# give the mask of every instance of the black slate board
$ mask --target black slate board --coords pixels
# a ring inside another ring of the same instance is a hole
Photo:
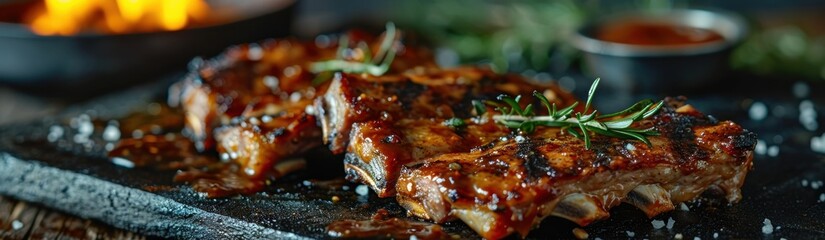
[[[89,152],[66,152],[44,143],[50,127],[80,113],[109,117],[123,115],[162,94],[165,83],[113,95],[69,110],[66,114],[34,123],[0,128],[0,194],[41,204],[83,217],[100,220],[114,226],[152,236],[189,239],[329,238],[324,229],[330,222],[342,219],[367,219],[380,208],[386,208],[393,216],[404,217],[404,211],[391,199],[381,199],[372,194],[361,196],[354,192],[356,184],[346,184],[348,190],[326,188],[304,183],[306,179],[326,178],[318,172],[340,174],[341,164],[330,159],[310,161],[310,170],[297,173],[273,185],[267,192],[251,196],[222,199],[204,199],[189,188],[171,183],[173,172],[124,168],[110,163],[96,146]],[[654,229],[650,221],[641,212],[627,205],[622,205],[611,210],[611,218],[583,228],[589,233],[591,239],[638,238],[665,239],[680,234],[686,239],[738,238],[803,239],[825,238],[825,203],[818,202],[825,192],[825,186],[815,189],[809,183],[825,180],[825,155],[813,152],[810,147],[810,137],[822,135],[825,124],[818,116],[819,130],[806,131],[799,122],[799,102],[810,98],[820,115],[824,115],[825,103],[821,97],[823,88],[821,84],[810,85],[809,97],[793,98],[790,83],[764,90],[759,84],[749,84],[748,98],[722,90],[693,95],[690,102],[705,112],[723,119],[731,119],[756,132],[766,146],[779,146],[778,156],[757,155],[754,168],[743,189],[744,200],[732,206],[715,204],[710,199],[688,203],[689,211],[678,210],[655,217],[666,222],[670,217],[676,221],[672,229]],[[572,238],[571,230],[577,226],[569,221],[550,217],[528,237],[537,239],[556,238]],[[766,103],[769,108],[769,117],[759,121],[748,119],[747,107],[752,100]],[[445,223],[446,231],[464,238],[479,238],[461,222]],[[767,217],[777,229],[771,234],[762,234],[763,221]],[[143,190],[153,186],[168,186],[152,192]],[[601,100],[606,106],[612,98],[604,96]],[[332,196],[339,196],[341,200],[335,204],[331,200]]]

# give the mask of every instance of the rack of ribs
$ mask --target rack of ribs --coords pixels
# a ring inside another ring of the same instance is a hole
[[[239,165],[236,170],[245,177],[259,183],[273,177],[277,178],[303,167],[301,156],[308,151],[322,145],[321,132],[311,108],[314,99],[325,92],[330,82],[322,79],[332,77],[310,72],[310,65],[315,62],[336,59],[341,49],[336,43],[323,44],[287,39],[266,41],[260,44],[249,44],[233,47],[214,60],[194,62],[192,71],[185,79],[170,87],[169,105],[181,107],[185,115],[185,134],[192,140],[199,151],[217,150],[222,160]],[[416,66],[434,67],[434,61],[428,49],[405,44],[403,40],[395,40],[396,57],[390,66],[388,73],[397,73]],[[208,191],[211,198],[240,193],[255,193],[263,184],[256,183],[236,186],[223,185],[224,191]],[[344,34],[352,43],[366,43],[370,51],[377,51],[379,38],[361,31],[353,30]],[[193,182],[209,175],[197,172],[183,172],[175,178],[180,181]],[[360,61],[364,54],[350,53],[343,60]],[[364,51],[353,46],[346,46],[351,52]],[[196,186],[196,190],[211,188],[222,184],[209,184],[208,188]]]
[[[691,200],[706,191],[722,193],[730,203],[741,199],[740,189],[751,166],[756,139],[756,135],[729,121],[718,121],[701,113],[681,100],[666,99],[667,106],[652,118],[635,124],[641,128],[654,127],[661,135],[650,137],[651,146],[638,141],[613,138],[597,135],[593,136],[591,149],[586,149],[583,141],[556,128],[540,128],[531,134],[511,134],[464,152],[438,155],[404,167],[397,183],[397,199],[412,215],[438,222],[460,219],[486,239],[498,239],[517,233],[524,238],[544,217],[557,216],[568,219],[583,226],[593,221],[608,217],[608,210],[622,202],[633,204],[651,217],[673,209],[673,204]]]
[[[513,130],[495,121],[495,108],[488,102],[501,95],[528,96],[537,91],[558,106],[569,106],[578,100],[554,84],[540,84],[516,75],[499,74],[481,67],[437,68],[429,51],[397,36],[374,36],[357,30],[345,33],[351,44],[341,47],[329,38],[324,41],[306,42],[290,39],[235,46],[214,60],[193,62],[190,75],[170,88],[169,105],[180,107],[184,116],[186,138],[123,141],[127,148],[118,148],[110,154],[126,156],[130,148],[171,154],[185,148],[184,155],[195,155],[194,148],[199,152],[217,151],[221,162],[193,158],[199,166],[178,172],[174,180],[191,183],[195,189],[209,197],[219,197],[260,192],[269,181],[304,167],[303,155],[326,144],[331,153],[343,155],[347,180],[368,184],[381,197],[394,197],[412,215],[439,223],[460,219],[486,239],[498,239],[517,234],[524,237],[547,216],[560,216],[583,226],[608,216],[609,209],[623,202],[636,206],[651,217],[673,209],[674,204],[690,200],[705,192],[720,193],[729,203],[741,199],[740,189],[752,164],[756,136],[735,123],[717,120],[696,110],[681,98],[666,98],[664,107],[653,116],[632,124],[634,129],[654,129],[658,135],[648,137],[650,144],[596,134],[588,137],[591,146],[560,128],[540,127],[531,132]],[[386,73],[378,74],[334,72],[316,73],[309,71],[316,62],[338,59],[346,64],[362,64],[390,46],[395,56]],[[523,100],[516,104],[540,106],[539,99]],[[157,149],[155,142],[174,142],[171,148]],[[154,152],[142,162],[159,161]],[[536,108],[536,115],[547,115],[546,109]],[[382,44],[388,37],[392,37],[392,44]]]
[[[473,147],[509,133],[509,129],[493,124],[471,124],[466,128],[451,127],[444,121],[459,120],[472,117],[473,106],[472,101],[493,99],[501,94],[529,94],[535,90],[543,91],[548,98],[559,104],[571,104],[574,100],[573,96],[554,85],[539,85],[515,75],[500,75],[484,68],[467,67],[452,69],[417,68],[398,75],[388,75],[381,77],[365,77],[357,75],[337,75],[324,95],[316,100],[315,107],[323,132],[324,141],[333,153],[344,153],[346,173],[349,180],[366,183],[381,197],[391,197],[395,195],[395,185],[402,166],[441,154],[468,151]]]

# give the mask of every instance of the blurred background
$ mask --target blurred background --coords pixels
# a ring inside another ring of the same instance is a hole
[[[488,65],[496,71],[520,74],[542,81],[552,81],[580,94],[595,77],[602,77],[613,97],[601,101],[604,109],[646,96],[659,98],[668,95],[689,95],[712,96],[728,93],[761,95],[777,91],[820,101],[825,73],[825,1],[809,0],[783,1],[766,0],[690,1],[643,0],[629,1],[577,1],[573,0],[533,1],[396,1],[276,0],[262,1],[196,0],[0,0],[0,124],[28,121],[58,112],[67,107],[106,95],[144,86],[151,91],[159,91],[187,71],[187,62],[196,57],[211,58],[230,45],[292,35],[310,40],[319,33],[332,33],[352,27],[379,28],[387,21],[394,21],[398,26],[432,45],[440,65],[477,64]],[[639,16],[647,12],[671,16],[654,22],[682,23],[721,34],[724,41],[701,48],[665,46],[639,47],[604,42],[586,29],[601,29],[605,23],[620,22],[623,13]],[[678,17],[668,13],[680,9],[701,9],[706,12]],[[745,97],[741,105],[749,109],[755,97]]]

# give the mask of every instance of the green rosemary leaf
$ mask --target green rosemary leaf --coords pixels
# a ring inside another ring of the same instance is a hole
[[[596,118],[597,112],[595,109],[594,111],[589,114],[581,116],[582,119],[579,121],[584,122],[589,122]],[[580,112],[579,114],[581,114]]]
[[[520,96],[515,99],[503,94],[497,97],[497,99],[506,103],[510,108],[510,114],[512,114],[523,115],[521,109],[520,105],[518,103]]]
[[[528,104],[524,109],[522,113],[522,115],[527,116],[532,116],[534,115],[533,110],[533,106],[532,104]]]
[[[476,115],[480,116],[486,113],[487,108],[486,107],[482,101],[478,100],[472,100],[471,102],[476,112]]]
[[[630,107],[620,111],[613,113],[599,116],[599,119],[603,119],[610,118],[618,116],[622,116],[627,114],[631,112],[641,111],[647,109],[643,107],[652,104],[652,100],[648,99],[646,99],[636,103]]]
[[[590,138],[588,132],[586,128],[581,120],[581,113],[577,113],[576,118],[578,121],[578,125],[582,132],[583,139],[585,143],[585,147],[586,149],[590,149],[591,145]]]
[[[596,121],[589,121],[584,124],[587,126],[590,130],[590,128],[604,130],[608,130],[608,126],[603,123]]]
[[[596,89],[600,81],[600,78],[596,78],[592,84],[588,92],[588,94],[584,111],[585,113],[590,110],[589,109],[591,105],[592,98],[594,95]]]
[[[577,132],[572,128],[566,128],[567,132],[574,136],[575,137],[579,139],[583,139],[582,134],[581,134]]]
[[[604,122],[607,126],[613,126],[609,128],[619,129],[629,127],[632,123],[637,121],[641,119],[641,117],[644,113],[643,111],[639,111],[637,112],[636,112],[621,118],[608,121]],[[643,109],[650,107],[650,105],[646,105]]]
[[[384,37],[379,47],[379,51],[376,55],[374,59],[377,61],[381,61],[389,51],[391,53],[395,51],[390,51],[392,45],[396,38],[396,30],[395,26],[393,22],[386,22],[386,29]]]
[[[506,121],[502,121],[504,122],[498,122],[500,123],[508,127],[508,128],[512,128],[517,129],[521,127],[522,125],[522,123],[520,122]]]
[[[520,129],[526,133],[532,133],[535,129],[535,124],[534,124],[530,122],[523,122],[521,127],[518,129]]]
[[[567,127],[572,125],[572,123],[568,122],[550,121],[535,121],[534,123],[537,125],[549,127]]]
[[[656,131],[654,127],[649,127],[651,128],[642,129],[638,129],[630,128],[620,129],[623,131],[637,133],[647,136],[656,136],[660,135],[658,131]]]
[[[656,105],[651,108],[646,112],[642,115],[642,118],[648,118],[652,116],[658,112],[663,106],[664,105],[664,101],[659,101]]]
[[[449,119],[444,121],[442,124],[449,127],[456,129],[462,128],[466,126],[467,125],[462,118],[451,118]]]
[[[555,105],[550,103],[548,99],[543,94],[538,91],[533,91],[533,96],[540,100],[541,104],[545,106],[550,116],[555,116]]]
[[[558,115],[557,117],[555,116],[553,117],[558,118],[563,117],[569,115],[573,112],[575,107],[580,103],[578,102],[574,102],[574,103],[567,107],[559,110],[557,111]]]
[[[628,136],[628,138],[633,138],[640,141],[644,142],[646,145],[650,146],[651,144],[647,138],[644,135],[634,132],[627,131],[616,129],[614,132]]]
[[[619,119],[605,122],[604,123],[608,128],[615,129],[627,128],[628,127],[634,122],[634,119],[628,118],[621,118],[623,119]]]
[[[613,131],[592,127],[588,127],[588,131],[589,130],[595,133],[606,136],[616,138],[628,138],[624,135]]]

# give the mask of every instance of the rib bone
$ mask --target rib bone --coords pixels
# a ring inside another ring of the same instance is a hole
[[[670,195],[668,191],[657,184],[648,184],[644,185],[640,185],[634,188],[623,201],[635,206],[644,212],[645,212],[648,217],[653,217],[661,213],[673,210],[674,206],[670,199]]]
[[[566,196],[556,207],[552,213],[552,215],[564,218],[574,222],[581,226],[585,226],[594,221],[607,218],[609,217],[609,213],[603,208],[602,204],[598,202],[591,196],[579,193],[575,193]]]

